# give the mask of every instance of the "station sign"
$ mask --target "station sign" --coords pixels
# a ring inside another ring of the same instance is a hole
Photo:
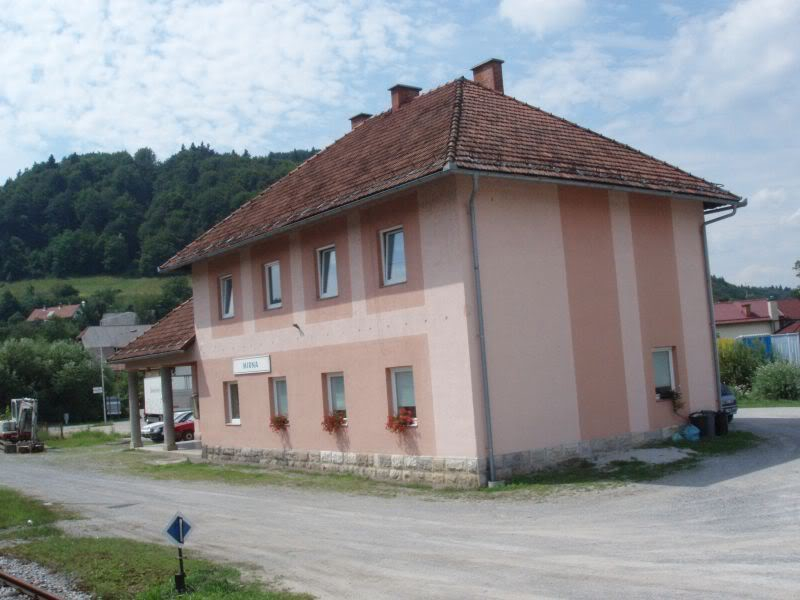
[[[267,373],[271,372],[271,361],[269,355],[263,355],[261,356],[257,356],[242,358],[237,358],[233,360],[233,371],[235,375],[242,375],[260,373]]]

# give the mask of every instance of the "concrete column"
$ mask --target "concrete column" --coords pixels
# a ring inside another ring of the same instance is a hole
[[[160,372],[163,407],[163,421],[164,449],[168,451],[176,450],[174,423],[174,409],[172,383],[172,369],[168,367],[161,367]]]
[[[142,442],[140,416],[140,407],[138,387],[139,377],[138,371],[127,371],[128,383],[129,416],[130,422],[130,433],[131,437],[130,446],[133,449],[142,447]]]

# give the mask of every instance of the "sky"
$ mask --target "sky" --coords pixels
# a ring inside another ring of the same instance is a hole
[[[793,268],[800,249],[800,0],[632,0],[463,0],[455,2],[421,0],[255,1],[0,0],[0,182],[52,154],[58,159],[73,152],[135,150],[146,145],[164,159],[185,144],[205,142],[217,150],[257,153],[326,146],[349,130],[349,117],[359,112],[378,113],[390,107],[389,87],[399,82],[428,89],[470,73],[469,68],[490,57],[503,58],[506,93],[609,136],[716,183],[749,200],[749,206],[733,218],[709,227],[712,272],[736,283],[798,285]]]

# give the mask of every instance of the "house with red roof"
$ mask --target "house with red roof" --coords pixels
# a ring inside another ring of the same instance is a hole
[[[457,486],[476,486],[540,468],[556,461],[669,436],[690,411],[719,408],[705,241],[706,226],[731,215],[746,202],[722,187],[505,94],[501,60],[493,59],[473,68],[473,79],[459,78],[427,92],[401,84],[390,88],[391,108],[380,114],[353,116],[349,132],[208,230],[162,265],[160,271],[191,270],[193,298],[110,359],[130,374],[132,406],[137,405],[137,377],[146,369],[192,365],[203,451],[208,460],[246,462],[299,469],[344,471],[371,477]],[[686,404],[678,416],[673,408],[676,396]]]
[[[26,321],[44,321],[55,318],[67,319],[71,319],[75,318],[81,309],[81,304],[70,304],[47,307],[48,306],[34,309],[27,318]]]
[[[797,325],[800,321],[800,299],[794,298],[775,300],[763,298],[720,302],[714,304],[714,315],[717,333],[718,337],[734,339],[740,336],[749,335],[765,335],[797,332]]]

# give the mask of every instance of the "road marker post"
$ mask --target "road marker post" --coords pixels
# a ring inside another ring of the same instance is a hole
[[[175,589],[180,594],[186,593],[187,590],[185,581],[186,577],[184,566],[183,546],[192,528],[191,525],[179,511],[169,522],[163,532],[169,541],[178,546],[179,573],[175,577]]]

